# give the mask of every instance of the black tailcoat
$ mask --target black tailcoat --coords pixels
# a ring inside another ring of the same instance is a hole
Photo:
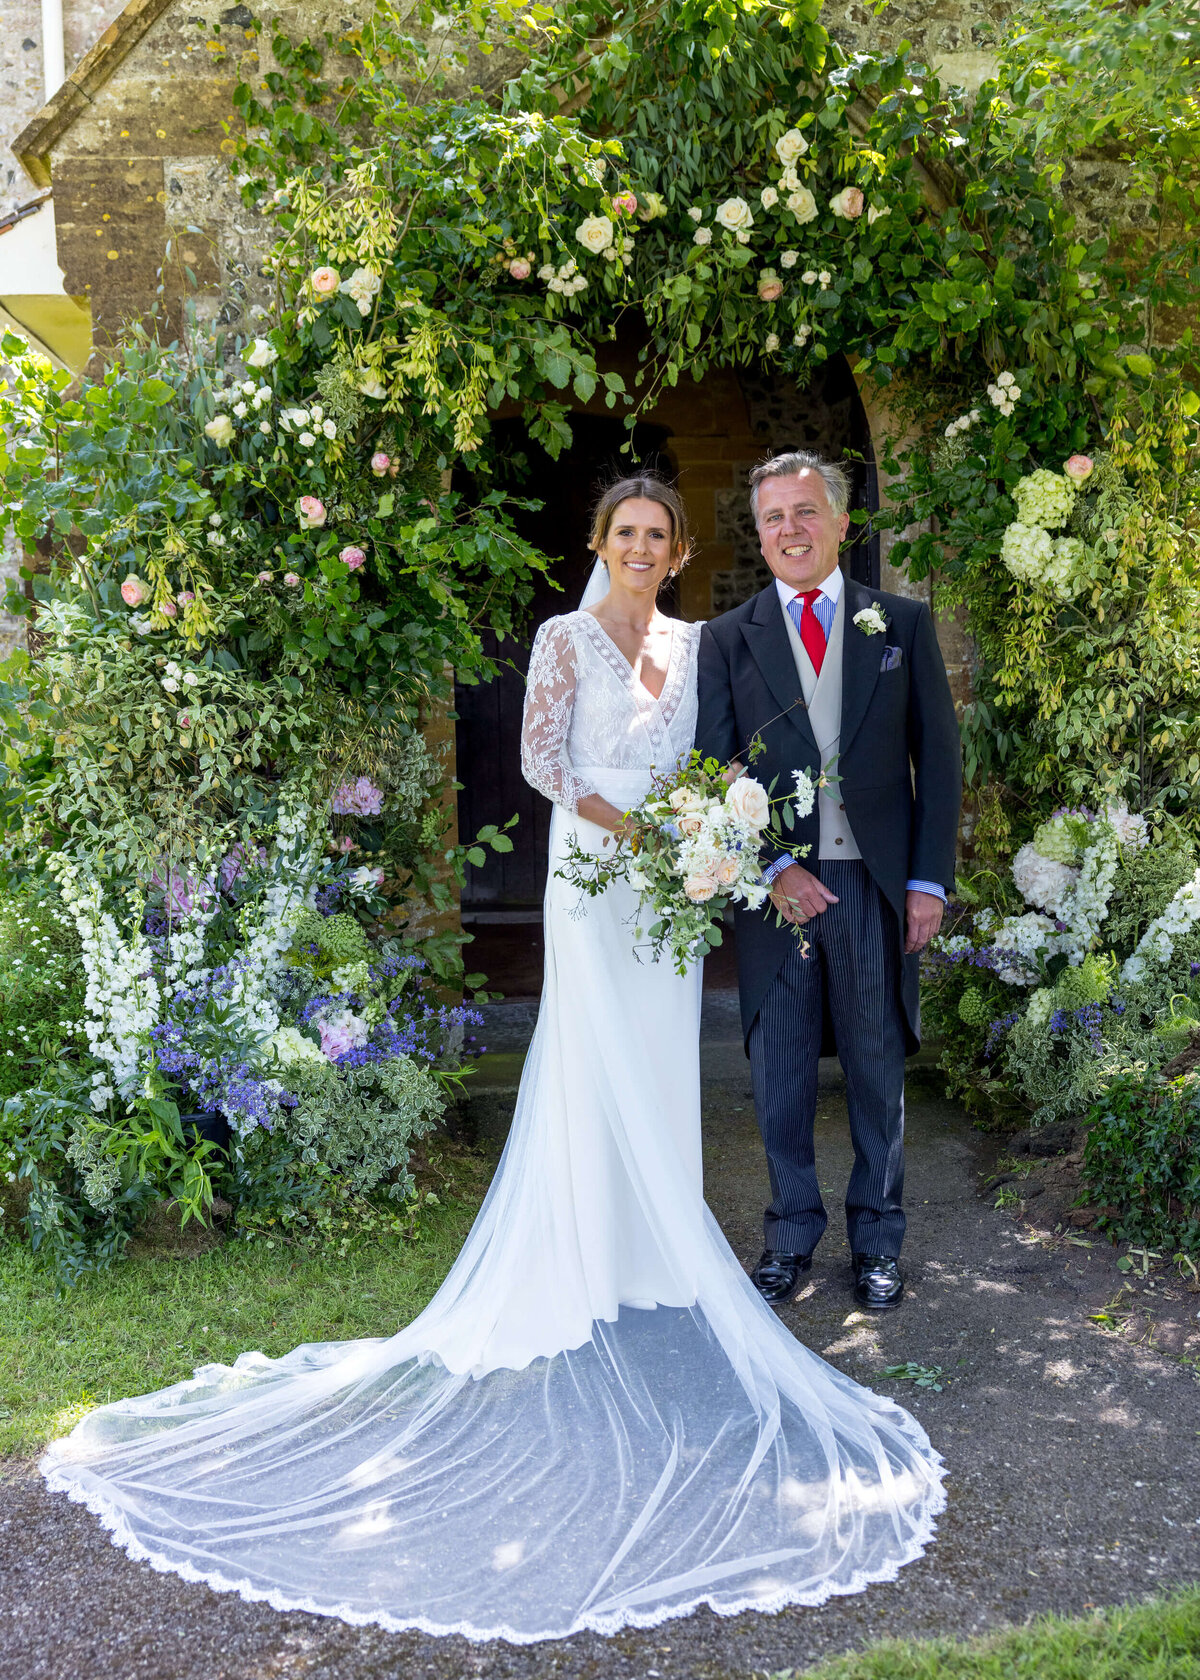
[[[846,578],[838,793],[866,868],[896,913],[897,938],[904,943],[906,881],[917,878],[953,887],[961,791],[961,746],[956,714],[930,611],[923,602],[880,592]],[[748,603],[705,624],[699,649],[699,710],[696,744],[705,756],[746,762],[750,741],[760,734],[766,750],[754,761],[751,773],[778,796],[793,791],[792,772],[800,767],[814,773],[821,769],[777,590],[773,582]],[[747,1037],[764,995],[794,944],[794,935],[769,904],[760,911],[737,909],[737,946],[743,1029]],[[919,1047],[919,958],[903,957],[903,997],[909,1053]],[[819,819],[816,808],[775,851],[810,846],[802,865],[817,873]],[[874,605],[887,620],[885,633],[869,634],[852,622],[856,613]]]

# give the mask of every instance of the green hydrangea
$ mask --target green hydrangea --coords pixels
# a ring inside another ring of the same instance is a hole
[[[978,988],[972,987],[963,993],[958,1005],[958,1016],[968,1026],[983,1027],[988,1025],[992,1017],[992,1013]]]
[[[1077,866],[1090,837],[1090,828],[1086,819],[1070,814],[1060,814],[1041,824],[1033,836],[1032,846],[1041,856],[1069,867]]]
[[[1014,492],[1018,513],[1018,519],[1023,525],[1051,530],[1065,525],[1074,509],[1076,496],[1075,485],[1064,475],[1040,468],[1019,481]]]

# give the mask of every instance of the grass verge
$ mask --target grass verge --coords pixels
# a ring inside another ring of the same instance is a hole
[[[453,1194],[440,1185],[441,1206],[423,1209],[419,1241],[394,1238],[356,1242],[340,1254],[336,1245],[310,1251],[261,1241],[222,1243],[182,1259],[138,1252],[108,1272],[88,1277],[64,1297],[56,1297],[52,1278],[13,1235],[0,1239],[0,1454],[34,1453],[96,1405],[153,1390],[187,1377],[202,1363],[232,1363],[239,1353],[254,1348],[276,1357],[301,1343],[389,1335],[412,1319],[436,1291],[456,1255],[486,1189],[492,1161],[464,1155],[455,1166]]]
[[[1083,1619],[1043,1617],[1024,1627],[964,1642],[950,1640],[888,1641],[812,1669],[775,1671],[771,1680],[879,1680],[1200,1680],[1200,1589],[1190,1588],[1173,1595],[1138,1605],[1109,1608]]]

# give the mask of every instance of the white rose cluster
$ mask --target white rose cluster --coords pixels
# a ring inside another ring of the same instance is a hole
[[[1016,383],[1014,375],[1006,371],[999,374],[996,381],[988,385],[987,394],[993,405],[1006,417],[1014,412],[1016,404],[1022,394],[1022,390]]]
[[[967,413],[949,422],[944,431],[944,436],[948,439],[953,438],[959,434],[968,432],[973,425],[978,424],[981,418],[981,410],[973,409]]]
[[[570,297],[586,289],[588,280],[579,271],[575,260],[569,258],[562,265],[544,264],[538,271],[538,278],[545,282],[548,292]]]

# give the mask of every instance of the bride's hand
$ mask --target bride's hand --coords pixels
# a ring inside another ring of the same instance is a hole
[[[745,766],[735,759],[728,766],[723,773],[723,778],[727,788],[745,771]]]

